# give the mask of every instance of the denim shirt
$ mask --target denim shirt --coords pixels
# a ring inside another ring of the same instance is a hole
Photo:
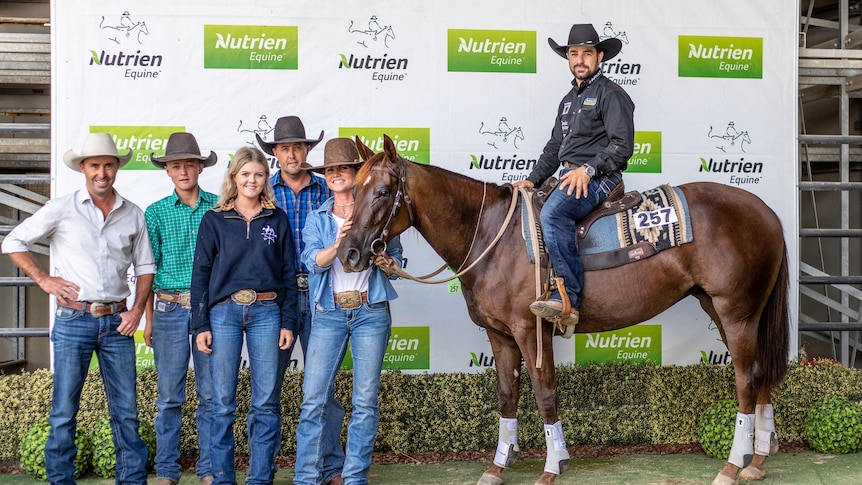
[[[302,253],[302,261],[309,270],[309,285],[310,299],[326,310],[332,310],[336,309],[332,284],[332,267],[321,268],[315,263],[318,252],[330,246],[337,238],[338,227],[331,213],[334,203],[334,199],[330,198],[317,209],[309,213],[303,231],[303,240],[305,244],[305,248]],[[376,266],[372,266],[372,271],[369,279],[368,302],[373,303],[394,300],[398,295],[386,274]],[[386,253],[400,265],[402,264],[402,247],[397,236],[387,243]],[[390,279],[397,279],[395,275]]]

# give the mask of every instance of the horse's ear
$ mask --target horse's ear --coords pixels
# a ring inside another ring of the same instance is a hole
[[[397,154],[396,149],[392,140],[388,135],[384,134],[383,136],[384,142],[384,151],[387,155],[388,159],[393,161],[397,159]]]
[[[374,153],[369,147],[362,142],[360,136],[357,135],[355,138],[355,144],[358,151],[363,161],[366,161],[372,157]]]

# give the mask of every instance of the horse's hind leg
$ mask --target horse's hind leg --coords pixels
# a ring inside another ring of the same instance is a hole
[[[500,421],[497,448],[492,465],[484,473],[476,485],[499,485],[503,483],[503,470],[513,464],[518,457],[519,449],[517,438],[517,406],[519,398],[519,374],[521,363],[521,352],[512,337],[504,335],[492,330],[487,330],[493,353],[497,372],[498,394],[500,413]]]
[[[761,389],[755,411],[755,435],[754,444],[755,454],[752,462],[739,473],[739,480],[755,481],[762,480],[766,477],[765,464],[766,459],[778,452],[778,441],[775,428],[769,390]]]

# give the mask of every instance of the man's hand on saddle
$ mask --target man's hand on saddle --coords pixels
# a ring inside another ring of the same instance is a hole
[[[523,188],[527,189],[531,189],[535,188],[535,186],[533,182],[528,180],[523,180],[512,183],[512,186],[517,189]]]
[[[560,177],[560,181],[558,185],[558,190],[567,190],[568,195],[572,195],[573,191],[575,194],[575,198],[579,199],[588,195],[588,185],[591,179],[591,177],[586,173],[586,169],[582,166],[569,171]]]

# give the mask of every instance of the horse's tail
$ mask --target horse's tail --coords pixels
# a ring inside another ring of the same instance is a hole
[[[757,340],[760,367],[761,371],[761,389],[771,390],[780,384],[787,371],[789,354],[789,329],[790,325],[788,303],[789,280],[788,259],[786,244],[783,244],[783,254],[781,263],[775,283],[766,305],[761,315]]]

